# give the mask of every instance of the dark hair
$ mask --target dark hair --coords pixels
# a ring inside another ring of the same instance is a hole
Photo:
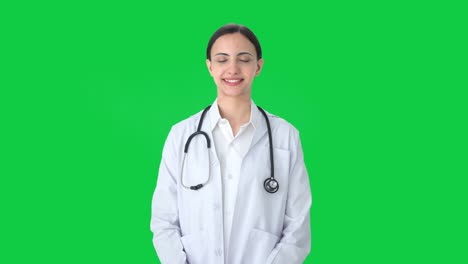
[[[254,45],[257,55],[257,59],[263,58],[262,57],[262,53],[260,44],[257,38],[253,32],[248,28],[242,25],[234,24],[227,24],[218,29],[211,37],[208,43],[206,54],[208,60],[211,60],[211,50],[214,43],[218,38],[226,34],[239,33],[240,33],[244,36]]]

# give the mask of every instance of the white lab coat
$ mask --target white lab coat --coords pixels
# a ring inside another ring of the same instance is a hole
[[[202,130],[209,134],[211,141],[211,150],[207,149],[206,142],[201,135],[195,137],[190,144],[189,153],[185,162],[183,180],[186,185],[194,185],[204,182],[210,173],[211,178],[204,187],[196,191],[183,188],[180,182],[180,176],[185,144],[189,136],[196,131],[201,114],[199,113],[173,126],[164,145],[157,183],[152,202],[151,230],[154,234],[153,243],[162,264],[291,264],[302,263],[310,251],[311,243],[310,220],[310,209],[312,201],[308,176],[303,159],[303,154],[298,132],[294,127],[284,120],[267,112],[272,131],[274,151],[275,178],[279,183],[279,190],[275,193],[266,193],[263,184],[265,179],[270,176],[269,148],[267,128],[264,116],[255,131],[251,146],[242,163],[236,203],[234,213],[229,252],[223,252],[223,232],[222,183],[220,165],[213,144],[209,113],[204,118]]]

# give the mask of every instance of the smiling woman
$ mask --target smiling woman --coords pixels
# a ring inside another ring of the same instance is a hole
[[[303,263],[309,252],[311,243],[310,220],[311,195],[308,174],[304,163],[302,149],[298,131],[289,123],[255,105],[251,97],[251,90],[254,79],[261,72],[264,62],[259,42],[251,30],[242,25],[230,24],[222,27],[215,32],[209,41],[206,53],[206,63],[217,89],[217,98],[212,105],[173,126],[165,143],[155,192],[153,197],[151,225],[154,246],[162,263],[203,264]]]
[[[209,71],[217,86],[218,92],[218,99],[223,101],[225,97],[234,96],[242,96],[245,101],[249,101],[251,94],[251,88],[253,80],[260,72],[263,65],[263,59],[257,55],[256,48],[250,40],[240,33],[226,34],[218,38],[211,47],[211,51],[209,56],[206,61]],[[212,62],[211,58],[211,53],[214,54]]]

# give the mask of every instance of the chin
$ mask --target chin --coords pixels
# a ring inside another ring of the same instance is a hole
[[[243,88],[223,87],[221,90],[221,94],[228,97],[242,97],[249,96],[249,93]]]

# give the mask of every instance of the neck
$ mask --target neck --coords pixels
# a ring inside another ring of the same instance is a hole
[[[240,126],[246,123],[250,120],[251,108],[251,101],[250,97],[243,98],[223,97],[218,97],[217,101],[221,117],[227,119],[234,131],[237,131]]]

